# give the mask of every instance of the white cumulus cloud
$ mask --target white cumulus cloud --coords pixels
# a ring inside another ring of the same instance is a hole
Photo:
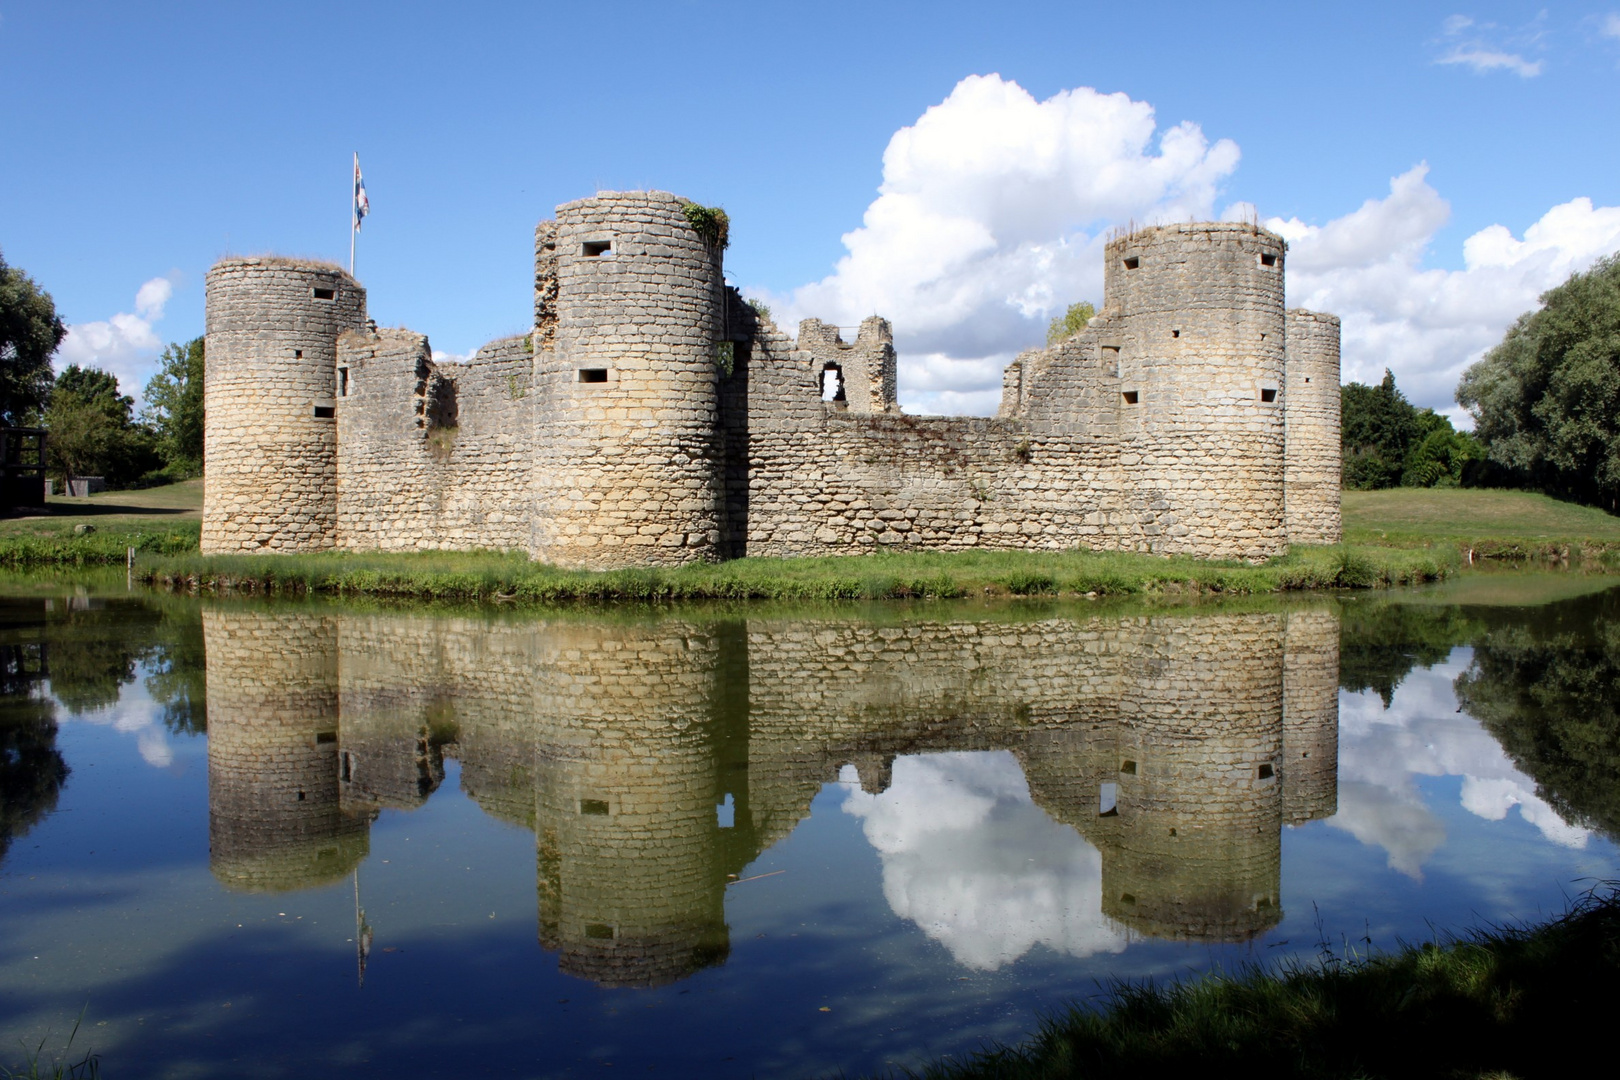
[[[1211,217],[1220,185],[1236,169],[1240,154],[1232,140],[1209,141],[1197,125],[1186,121],[1160,132],[1151,104],[1082,87],[1039,101],[1015,82],[990,75],[964,78],[945,100],[893,136],[884,154],[882,184],[860,227],[842,237],[847,252],[830,276],[802,287],[775,304],[788,330],[806,315],[851,327],[873,312],[883,314],[895,324],[903,404],[915,411],[994,412],[1002,369],[1017,351],[1041,340],[1046,320],[1078,299],[1101,303],[1103,233],[1111,224]]]
[[[1339,314],[1343,321],[1343,373],[1346,381],[1377,382],[1386,366],[1395,372],[1398,384],[1414,402],[1462,417],[1451,396],[1462,371],[1496,343],[1518,315],[1535,308],[1540,294],[1620,247],[1620,207],[1595,207],[1587,197],[1576,198],[1550,209],[1517,239],[1505,225],[1491,225],[1464,240],[1462,270],[1424,268],[1435,235],[1449,219],[1451,207],[1427,181],[1428,166],[1421,164],[1390,180],[1390,193],[1320,227],[1272,217],[1263,224],[1289,241],[1288,304]]]
[[[1010,751],[945,753],[899,757],[894,761],[890,788],[876,796],[852,787],[843,805],[844,811],[862,819],[865,836],[881,856],[885,897],[896,916],[914,921],[928,936],[941,942],[960,964],[987,971],[1016,960],[1038,944],[1079,957],[1124,951],[1127,937],[1101,913],[1101,862],[1099,853],[1071,828],[1055,821],[1033,803],[1022,770]]]
[[[106,320],[71,324],[53,360],[58,371],[71,364],[102,369],[118,377],[121,391],[139,401],[145,384],[155,370],[155,357],[164,344],[153,328],[163,318],[166,306],[173,294],[174,284],[170,277],[156,277],[142,284],[136,294],[133,313],[117,313]]]

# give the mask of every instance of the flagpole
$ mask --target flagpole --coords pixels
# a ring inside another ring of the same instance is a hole
[[[354,271],[356,221],[356,202],[357,195],[354,189],[354,180],[351,176],[351,238],[349,268],[350,277],[353,277]],[[355,175],[358,175],[358,154],[354,152],[353,166]]]

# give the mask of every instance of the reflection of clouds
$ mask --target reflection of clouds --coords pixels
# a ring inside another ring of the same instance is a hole
[[[1340,694],[1339,812],[1329,822],[1365,843],[1385,848],[1392,868],[1417,879],[1424,864],[1445,840],[1445,826],[1423,803],[1416,776],[1462,775],[1460,802],[1466,810],[1486,820],[1502,820],[1513,806],[1550,841],[1567,847],[1584,848],[1589,830],[1569,825],[1535,793],[1534,782],[1514,766],[1497,741],[1472,718],[1459,712],[1453,688],[1454,679],[1469,665],[1471,651],[1459,648],[1442,664],[1410,673],[1396,691],[1387,711],[1375,693]]]
[[[863,819],[865,836],[881,855],[885,898],[897,916],[912,920],[965,966],[989,970],[1017,959],[1038,943],[1077,956],[1123,951],[1127,939],[1101,915],[1101,862],[1097,851],[1070,828],[1055,821],[1032,802],[1022,770],[1010,751],[944,753],[902,757],[894,761],[891,787],[875,796],[851,787],[842,809]]]
[[[121,688],[118,702],[110,708],[76,713],[63,709],[64,719],[109,727],[122,734],[135,736],[138,753],[150,765],[163,769],[173,764],[175,755],[167,731],[162,722],[163,711],[160,704],[152,700],[138,680]]]

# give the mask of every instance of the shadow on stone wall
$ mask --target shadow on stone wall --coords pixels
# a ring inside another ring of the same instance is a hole
[[[1266,612],[879,624],[853,618],[713,620],[511,620],[371,614],[291,614],[224,607],[206,609],[212,868],[227,887],[248,890],[303,888],[340,879],[365,858],[370,823],[383,808],[413,809],[442,782],[446,756],[460,758],[463,789],[488,813],[536,833],[538,938],[567,972],[612,987],[667,984],[727,959],[726,884],[808,815],[812,798],[851,764],[868,795],[888,789],[896,757],[948,751],[1007,750],[1018,759],[1034,803],[1101,853],[1103,912],[1125,933],[1216,942],[1249,939],[1279,922],[1280,827],[1331,815],[1335,809],[1339,616],[1328,606]]]

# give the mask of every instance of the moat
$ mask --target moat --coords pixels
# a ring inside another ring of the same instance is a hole
[[[77,1047],[93,1046],[108,1076],[278,1076],[341,1069],[382,1074],[813,1076],[882,1071],[1025,1036],[1048,1013],[1108,982],[1393,946],[1486,922],[1537,921],[1616,871],[1620,821],[1620,593],[1603,577],[1504,574],[1379,595],[1167,605],[1026,602],[537,611],[211,600],[13,579],[0,592],[0,1065],[16,1065],[18,1040],[59,1045],[84,1009]]]

